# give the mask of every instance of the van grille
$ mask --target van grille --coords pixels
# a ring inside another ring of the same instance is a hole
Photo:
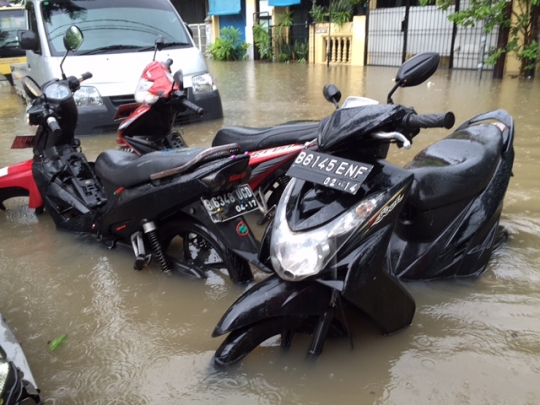
[[[134,95],[122,95],[118,96],[111,96],[110,99],[112,103],[115,107],[119,107],[120,105],[134,103],[135,101]]]

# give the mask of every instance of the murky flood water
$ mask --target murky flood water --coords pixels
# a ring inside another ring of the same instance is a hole
[[[212,355],[223,339],[211,339],[211,331],[227,307],[248,287],[233,285],[225,274],[211,274],[205,282],[161,274],[157,266],[138,272],[132,270],[134,256],[126,249],[108,250],[91,238],[57,231],[49,215],[36,216],[26,207],[24,198],[10,200],[7,212],[0,212],[0,309],[21,340],[47,404],[331,404],[540,404],[540,193],[540,80],[530,81],[510,78],[492,82],[486,73],[479,83],[474,72],[441,72],[419,87],[398,90],[393,101],[414,106],[419,114],[454,110],[458,123],[486,110],[504,108],[516,117],[516,129],[514,174],[506,198],[502,221],[511,234],[508,243],[495,253],[486,272],[476,279],[407,283],[406,287],[416,299],[417,310],[412,326],[391,337],[382,337],[370,323],[353,325],[353,351],[347,338],[327,341],[322,355],[314,361],[306,361],[308,338],[297,337],[287,353],[274,341],[252,352],[241,364],[222,371],[212,365]],[[216,130],[222,125],[269,125],[290,120],[319,119],[334,109],[322,97],[322,86],[330,81],[339,87],[344,95],[363,95],[385,102],[396,69],[214,62],[210,66],[219,83],[226,115],[224,120],[185,127],[186,139],[193,145],[209,145]],[[30,158],[31,150],[9,150],[13,135],[32,132],[24,123],[24,106],[9,87],[0,87],[0,167]],[[403,164],[430,143],[444,136],[445,130],[430,130],[417,137],[412,151],[393,150],[390,160]],[[114,134],[82,138],[83,150],[93,160],[101,150],[115,147]],[[46,343],[63,334],[69,335],[60,349],[51,352]],[[266,276],[256,272],[257,280]]]

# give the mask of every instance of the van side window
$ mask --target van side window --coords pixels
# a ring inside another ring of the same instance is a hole
[[[30,30],[34,32],[37,38],[39,38],[38,28],[36,15],[35,13],[34,4],[31,2],[27,2],[26,7],[28,19],[29,29]],[[41,41],[38,40],[38,49],[34,52],[41,55]]]

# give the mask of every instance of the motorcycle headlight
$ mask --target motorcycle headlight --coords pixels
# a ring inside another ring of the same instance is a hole
[[[75,102],[78,107],[97,106],[103,105],[103,101],[101,96],[99,92],[95,87],[87,86],[82,86],[78,91],[74,93],[74,98]]]
[[[150,105],[154,104],[159,98],[159,96],[151,93],[149,89],[153,86],[154,82],[141,78],[138,83],[134,96],[135,96],[135,100],[139,103],[146,103]]]
[[[213,78],[210,74],[206,73],[192,77],[192,86],[194,94],[203,93],[209,92],[217,90],[217,86]]]
[[[271,240],[271,260],[274,270],[282,279],[290,281],[298,281],[317,274],[323,270],[339,249],[356,230],[374,213],[382,199],[383,193],[365,198],[352,208],[330,222],[314,230],[305,232],[294,232],[290,230],[286,217],[286,207],[296,180],[293,178],[289,183],[280,202],[274,219]]]
[[[54,82],[49,85],[44,89],[44,93],[48,99],[57,100],[62,100],[67,98],[71,96],[71,91],[69,87],[61,82]]]

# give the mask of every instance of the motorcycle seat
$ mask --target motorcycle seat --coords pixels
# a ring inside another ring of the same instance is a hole
[[[295,143],[302,143],[309,142],[317,137],[319,125],[319,121],[310,122],[288,123],[270,127],[255,127],[233,126],[220,128],[217,133],[212,143],[212,146],[218,146],[233,143],[239,144],[242,152],[248,151],[252,151]]]
[[[488,185],[491,180],[502,154],[503,141],[500,129],[494,125],[487,124],[473,126],[457,131],[445,138],[429,146],[421,152],[409,163],[404,167],[413,173],[414,177],[409,201],[411,205],[422,211],[438,208],[478,194]]]
[[[146,182],[150,182],[150,176],[156,173],[179,167],[184,165],[196,158],[201,152],[208,150],[208,148],[183,148],[181,149],[174,149],[153,152],[140,156],[132,152],[117,150],[108,150],[100,153],[95,162],[95,172],[102,180],[119,187],[130,188]]]

